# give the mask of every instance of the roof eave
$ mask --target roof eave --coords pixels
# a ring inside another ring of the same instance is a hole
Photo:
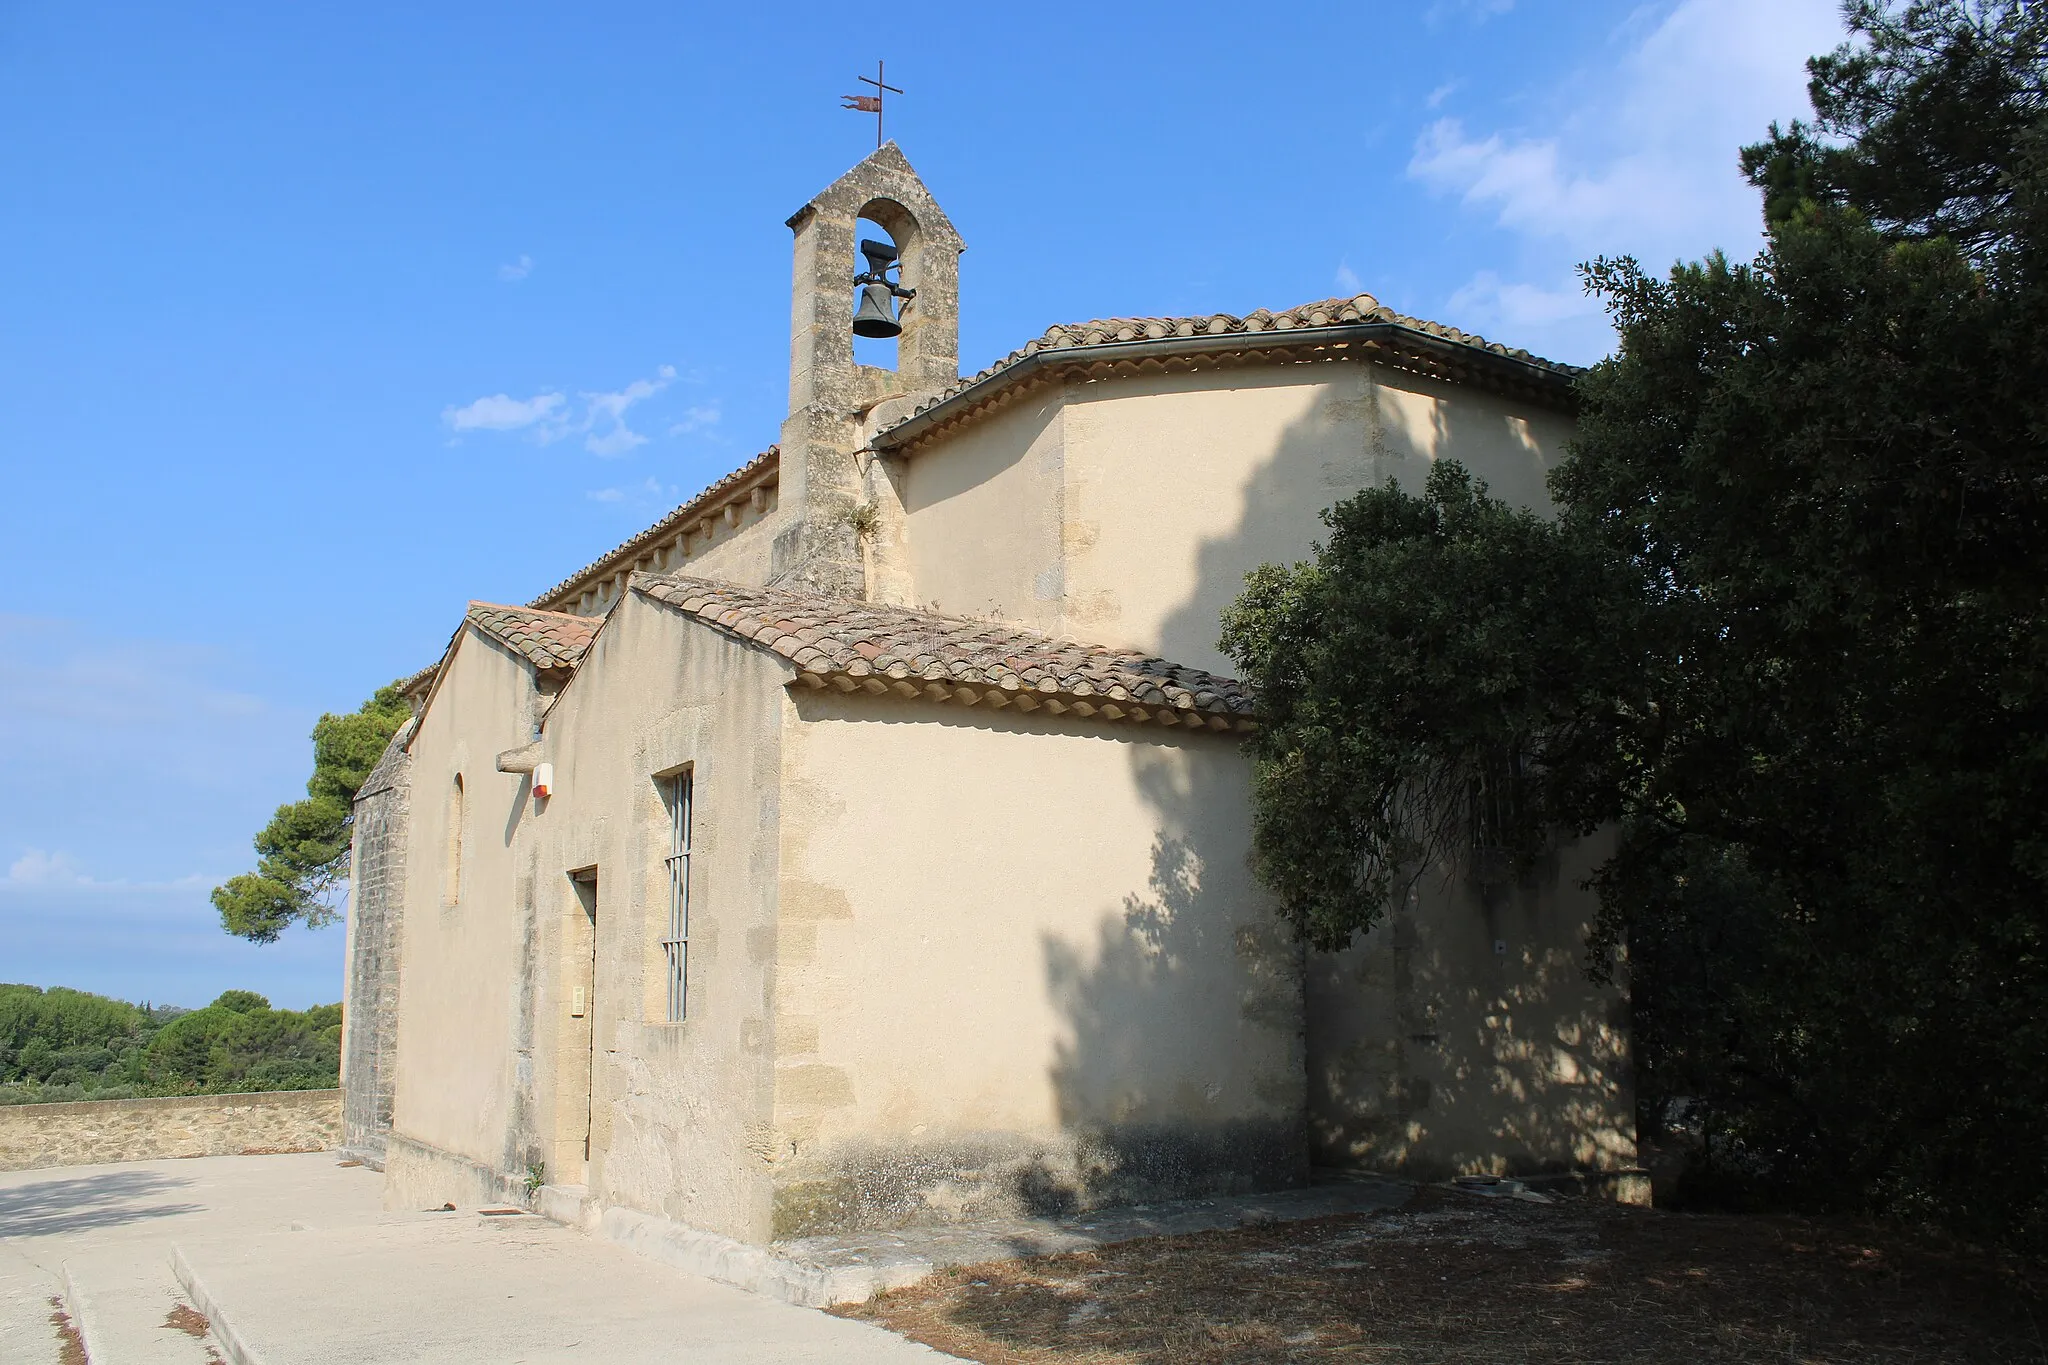
[[[1203,731],[1249,733],[1259,728],[1256,714],[1203,707],[1191,707],[1101,694],[920,677],[852,673],[842,668],[798,668],[787,686],[803,686],[814,690],[955,704],[965,707],[983,706],[990,712],[1011,708],[1022,714],[1042,709],[1051,715],[1068,715],[1107,722],[1152,723],[1165,727],[1180,726],[1191,732]]]
[[[566,615],[578,615],[548,604],[569,602],[585,588],[602,583],[629,568],[652,548],[666,542],[673,532],[715,512],[719,507],[750,495],[753,490],[779,478],[780,445],[772,445],[630,538],[574,573],[526,604],[526,608]]]
[[[1375,343],[1387,344],[1459,365],[1489,370],[1501,378],[1547,395],[1561,409],[1573,406],[1574,374],[1544,363],[1449,340],[1400,323],[1376,322],[1178,337],[1149,338],[1049,347],[1029,354],[985,376],[876,435],[870,443],[879,450],[897,450],[913,445],[940,427],[949,425],[1014,385],[1024,385],[1060,367],[1085,368],[1103,364],[1190,359],[1301,348],[1324,350],[1359,347],[1361,356],[1370,360],[1362,348]]]

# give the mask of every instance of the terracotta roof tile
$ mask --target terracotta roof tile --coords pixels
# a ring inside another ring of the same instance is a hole
[[[575,615],[472,601],[467,608],[467,621],[527,658],[536,668],[545,669],[572,668],[579,662],[595,635],[600,620]]]
[[[768,649],[797,665],[800,680],[814,686],[1005,706],[1173,724],[1206,725],[1214,729],[1248,728],[1254,715],[1253,698],[1244,683],[1131,650],[1065,640],[1011,624],[950,617],[907,608],[770,588],[752,588],[677,575],[635,573],[630,587],[740,639]]]

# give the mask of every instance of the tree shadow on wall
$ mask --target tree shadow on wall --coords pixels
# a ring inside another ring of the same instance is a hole
[[[1125,895],[1118,913],[1103,916],[1090,943],[1073,943],[1048,934],[1041,940],[1049,994],[1066,1026],[1051,1068],[1061,1127],[1073,1137],[1076,1169],[1065,1174],[1066,1203],[1092,1206],[1269,1189],[1302,1183],[1307,1169],[1301,1110],[1299,955],[1276,920],[1243,914],[1251,891],[1240,850],[1209,818],[1189,826],[1166,826],[1154,836],[1146,888]],[[1202,785],[1205,770],[1231,758],[1227,741],[1141,742],[1140,782],[1149,792]]]
[[[1478,888],[1467,876],[1424,878],[1417,898],[1341,954],[1303,953],[1250,873],[1249,766],[1230,737],[1126,735],[1135,783],[1157,819],[1150,879],[1086,946],[1045,940],[1047,984],[1069,1030],[1052,1069],[1062,1120],[1084,1156],[1074,1187],[1090,1202],[1298,1183],[1315,1164],[1375,1168],[1432,1177],[1463,1170],[1514,1171],[1634,1164],[1633,1119],[1622,999],[1585,981],[1579,967],[1594,902],[1574,885],[1596,860],[1572,848],[1523,886]],[[1323,530],[1319,511],[1386,478],[1418,490],[1435,459],[1460,458],[1500,496],[1548,509],[1542,477],[1560,452],[1540,450],[1504,403],[1468,400],[1435,380],[1405,380],[1406,396],[1382,393],[1345,366],[1330,366],[1330,381],[1248,480],[1233,531],[1194,547],[1195,578],[1185,601],[1163,619],[1157,648],[1169,659],[1230,672],[1217,649],[1221,614],[1259,564],[1303,560]]]
[[[1419,494],[1433,465],[1440,459],[1457,458],[1499,498],[1547,511],[1551,508],[1544,479],[1561,452],[1541,449],[1528,428],[1505,410],[1480,408],[1450,385],[1418,376],[1396,376],[1401,387],[1366,382],[1363,365],[1347,362],[1306,368],[1288,381],[1323,385],[1304,413],[1282,431],[1269,457],[1244,482],[1239,513],[1229,533],[1194,545],[1190,592],[1161,621],[1158,651],[1169,660],[1231,674],[1235,667],[1218,650],[1222,613],[1242,592],[1246,575],[1264,563],[1299,563],[1327,534],[1320,514],[1340,501],[1392,479],[1407,492]]]
[[[1636,1157],[1625,995],[1585,979],[1583,945],[1596,906],[1578,883],[1604,853],[1604,839],[1556,852],[1520,882],[1480,884],[1459,869],[1428,869],[1386,920],[1341,952],[1309,954],[1307,983],[1310,1142],[1318,1165],[1395,1171],[1430,1180],[1468,1171],[1507,1175],[1632,1168]]]

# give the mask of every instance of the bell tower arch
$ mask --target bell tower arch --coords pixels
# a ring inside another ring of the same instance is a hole
[[[859,454],[870,413],[886,401],[934,395],[958,379],[958,259],[965,243],[893,140],[833,182],[787,221],[795,236],[792,302],[790,401],[781,441],[780,498],[798,514],[776,544],[774,581],[840,596],[866,597],[868,574],[862,558],[859,509],[874,504]],[[860,253],[857,224],[864,218],[885,228],[898,255],[890,299],[897,308],[897,366],[891,370],[856,363],[853,342],[858,277],[875,263]]]

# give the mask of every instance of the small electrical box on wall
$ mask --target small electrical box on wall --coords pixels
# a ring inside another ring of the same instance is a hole
[[[536,798],[546,799],[553,793],[553,777],[552,764],[543,762],[536,765],[533,772],[533,793]]]
[[[587,1011],[587,989],[582,986],[578,986],[573,989],[572,1000],[572,1007],[570,1013],[572,1017],[584,1017]]]

